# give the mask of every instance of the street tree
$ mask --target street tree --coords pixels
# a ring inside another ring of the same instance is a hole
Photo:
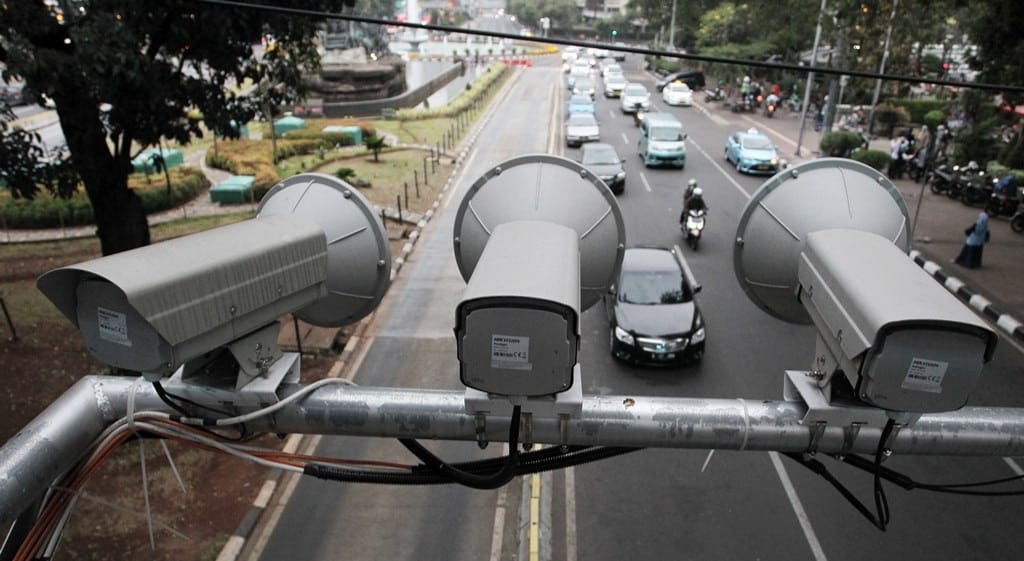
[[[547,17],[551,20],[551,26],[556,29],[570,29],[578,22],[580,13],[574,0],[509,0],[508,5],[509,13],[516,16],[519,21],[536,29],[540,29],[540,18]]]
[[[199,120],[188,115],[197,108],[208,128],[223,136],[238,136],[236,123],[249,121],[264,103],[283,104],[301,96],[303,72],[316,71],[319,59],[314,41],[318,20],[184,0],[139,3],[133,0],[80,0],[72,2],[7,1],[0,6],[0,60],[11,74],[23,78],[31,89],[53,99],[72,161],[92,205],[103,255],[149,244],[149,230],[140,200],[127,186],[132,158],[143,148],[158,144],[164,137],[183,144],[204,133]],[[274,5],[339,12],[350,0],[273,0]],[[241,95],[230,87],[248,82],[273,86],[259,89],[266,99]],[[259,55],[253,47],[270,36],[274,47]]]

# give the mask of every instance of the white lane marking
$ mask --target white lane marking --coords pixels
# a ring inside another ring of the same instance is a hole
[[[652,190],[649,184],[645,174],[641,171],[640,176],[643,184],[645,188],[648,192],[651,192]]]
[[[630,143],[628,138],[625,132],[622,132],[621,135],[622,135],[623,143],[627,146],[629,146]]]
[[[615,119],[616,115],[615,111],[611,109],[609,109],[609,114],[610,118]]]
[[[696,142],[691,137],[688,141],[732,184],[748,201],[752,196],[721,167],[717,161],[713,158]]]
[[[796,492],[781,460],[777,452],[772,451],[768,454],[787,495],[816,561],[827,561],[827,558],[814,532],[809,519]]]
[[[565,485],[566,501],[565,505],[566,527],[566,561],[577,561],[578,552],[577,545],[576,509],[575,494],[575,480],[574,467],[569,467],[564,471],[565,479]]]
[[[729,121],[722,118],[713,113],[708,109],[703,106],[698,104],[695,101],[694,106],[697,109],[716,124],[720,126],[724,127],[729,125]]]
[[[507,505],[508,485],[500,487],[496,502],[494,524],[492,534],[492,544],[490,556],[490,561],[500,561],[503,548],[503,539],[505,520]],[[506,442],[504,448],[507,455],[508,447]]]
[[[683,253],[678,244],[674,244],[673,249],[677,255],[677,260],[683,268],[686,276],[691,286],[697,285],[698,283],[686,260],[682,257]],[[707,459],[710,460],[710,453]]]
[[[1016,475],[1024,477],[1024,471],[1019,464],[1011,458],[1007,457],[1002,458],[1004,461]]]

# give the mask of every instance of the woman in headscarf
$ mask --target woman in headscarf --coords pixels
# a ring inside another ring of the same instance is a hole
[[[989,216],[984,210],[980,212],[975,224],[968,228],[965,232],[967,238],[963,247],[955,262],[956,263],[967,268],[973,269],[981,267],[984,242],[985,244],[988,240],[989,236],[988,231],[988,226]]]

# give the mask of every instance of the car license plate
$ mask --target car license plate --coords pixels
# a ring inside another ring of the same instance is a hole
[[[770,170],[772,166],[768,165],[760,165],[756,167],[759,170]]]
[[[662,353],[655,352],[652,357],[656,360],[673,360],[675,357],[675,353]]]

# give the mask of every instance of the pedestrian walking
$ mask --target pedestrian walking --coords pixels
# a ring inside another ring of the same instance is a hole
[[[966,239],[963,247],[960,253],[954,261],[956,263],[966,268],[973,269],[980,268],[982,263],[982,257],[984,244],[990,240],[990,232],[988,228],[989,217],[986,211],[982,210],[979,214],[976,222],[965,230]]]

